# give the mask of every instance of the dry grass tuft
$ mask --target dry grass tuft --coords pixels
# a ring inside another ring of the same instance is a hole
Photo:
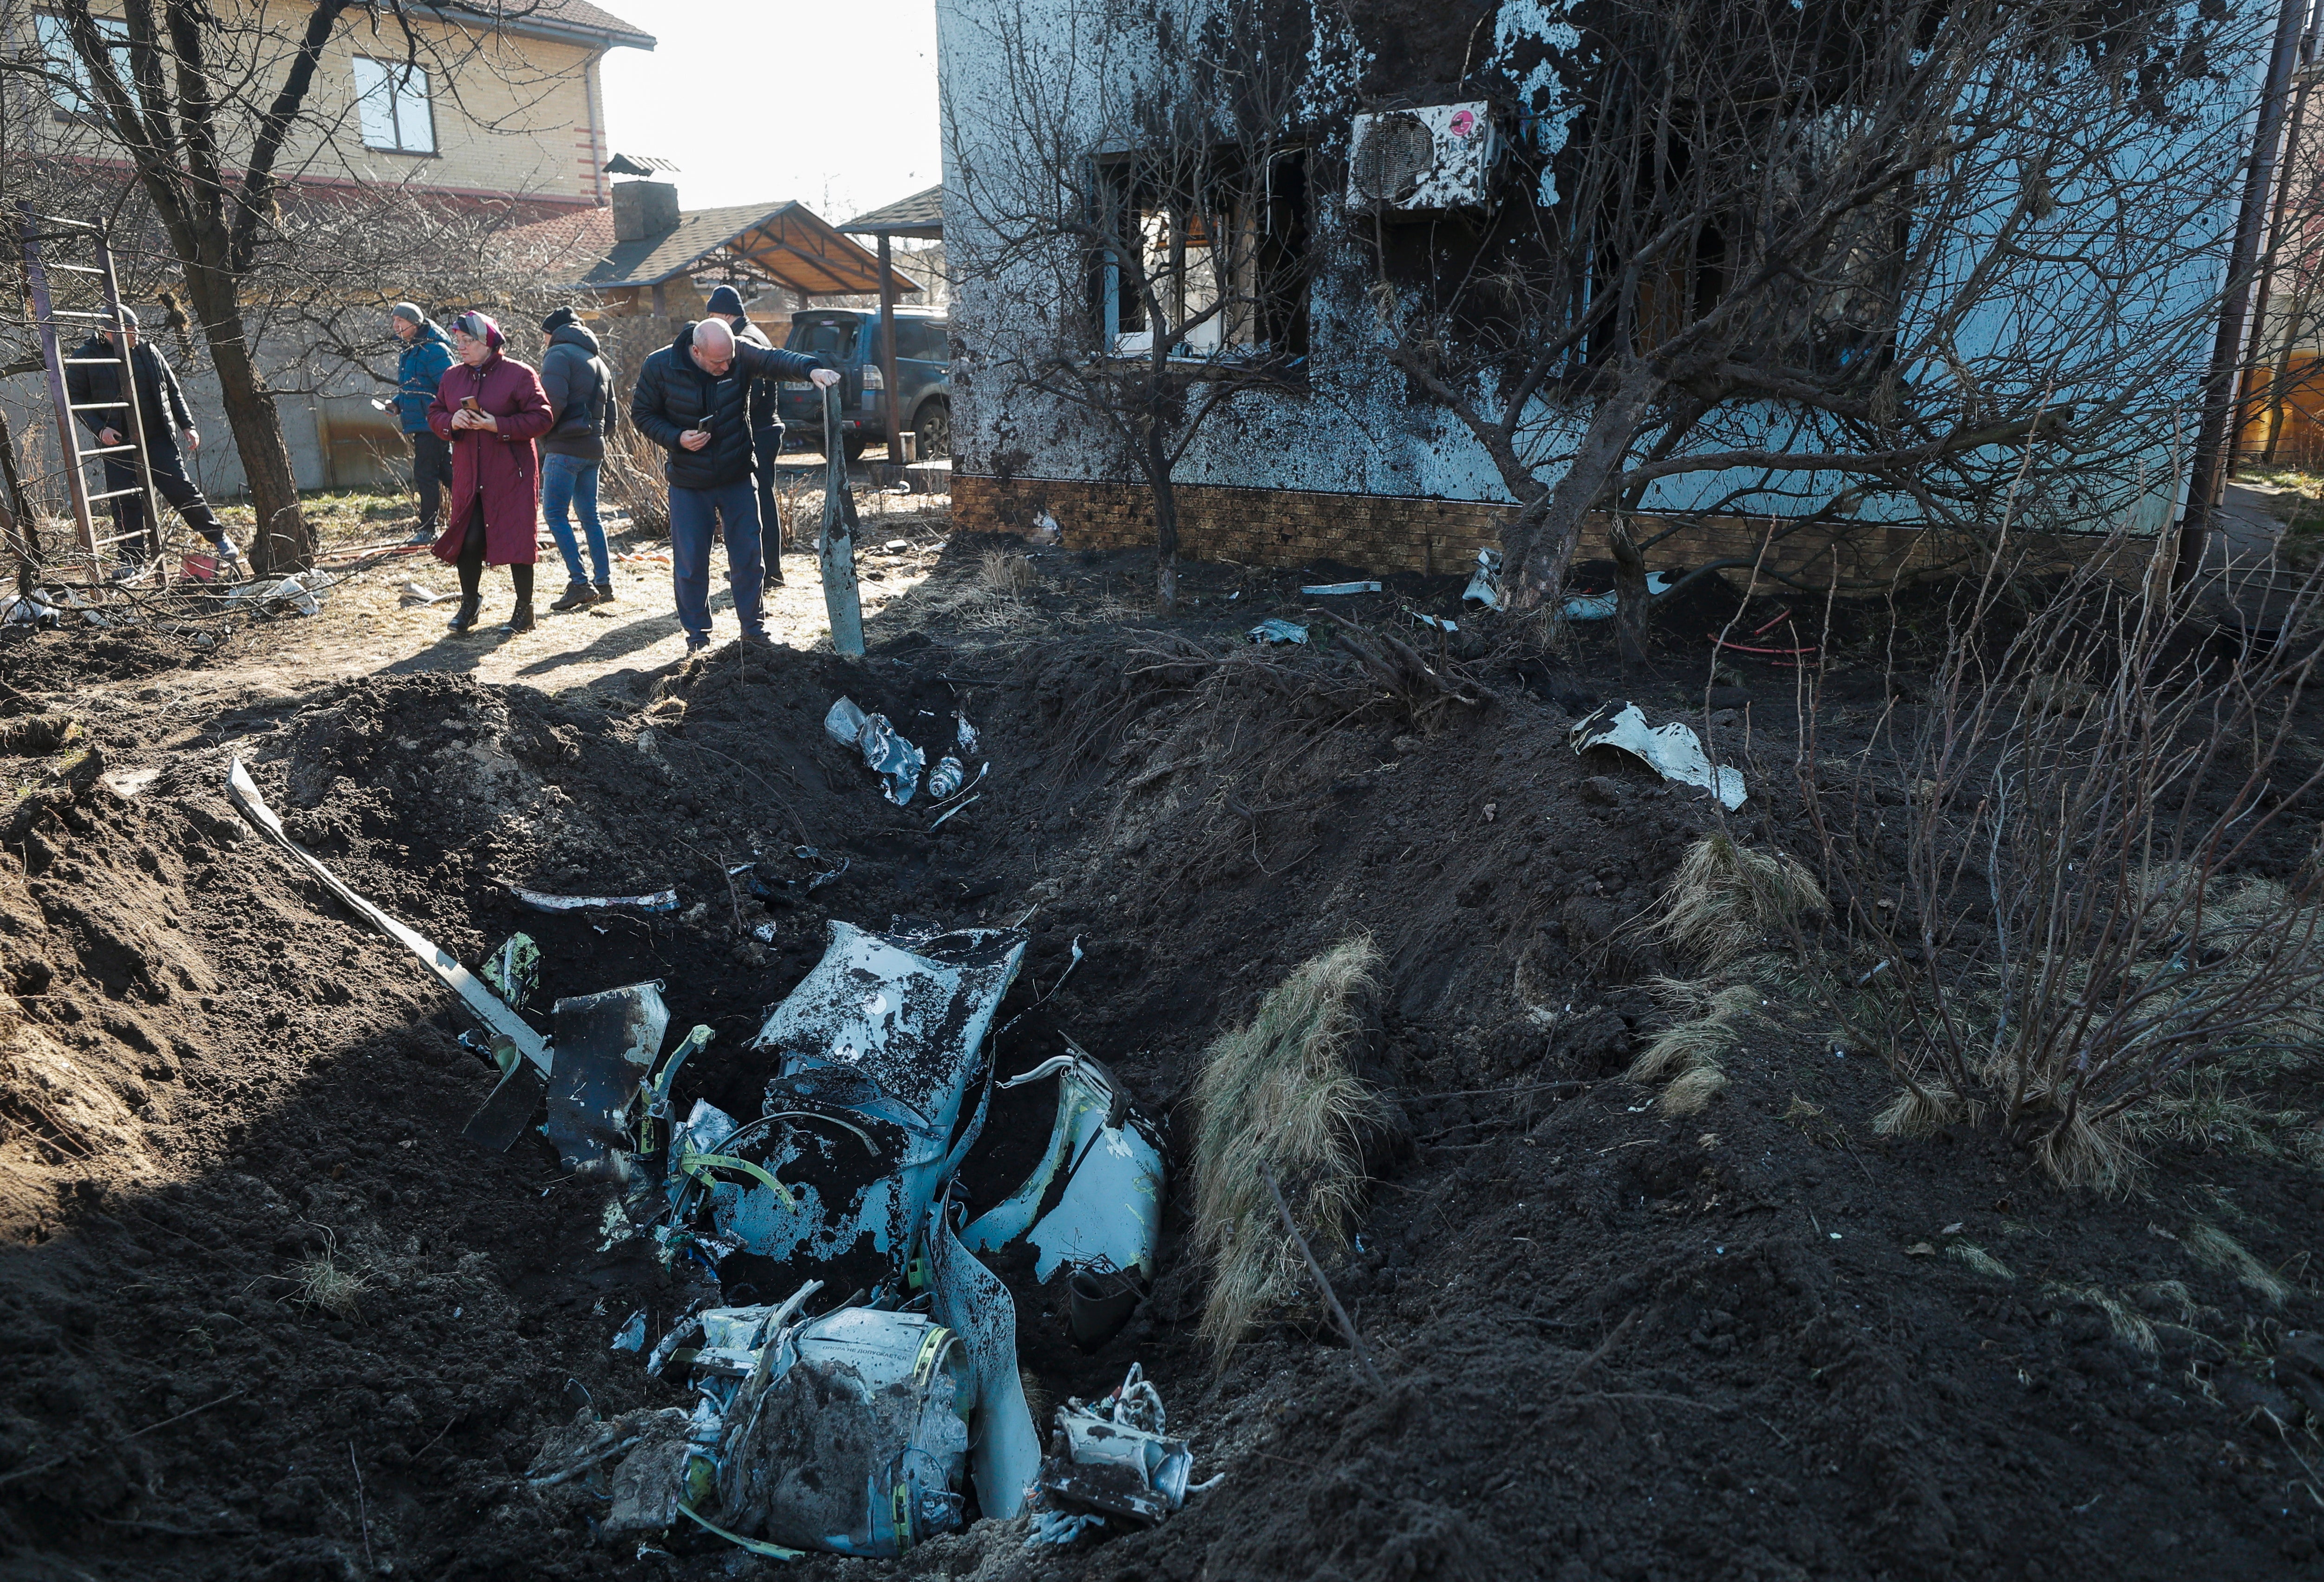
[[[2241,1284],[2273,1305],[2281,1306],[2290,1294],[2290,1286],[2277,1273],[2257,1259],[2228,1233],[2208,1222],[2196,1219],[2181,1233],[2181,1242],[2201,1264],[2230,1273]]]
[[[1022,554],[1001,549],[993,549],[984,551],[977,573],[977,581],[986,591],[1010,597],[1020,597],[1031,589],[1035,581],[1035,572],[1031,561]]]
[[[1876,1135],[1929,1137],[1973,1115],[1972,1107],[1941,1082],[1924,1081],[1904,1089],[1875,1117],[1871,1127]]]
[[[2014,1273],[2002,1262],[1975,1244],[1957,1241],[1946,1247],[1946,1255],[1974,1272],[1986,1277],[2006,1281],[2015,1279]]]
[[[1728,1085],[1729,1078],[1715,1063],[1706,1061],[1683,1072],[1665,1087],[1658,1102],[1658,1106],[1664,1114],[1675,1116],[1692,1115],[1701,1113],[1716,1095]]]
[[[1765,853],[1740,847],[1723,834],[1711,834],[1692,845],[1665,891],[1663,917],[1655,929],[1677,948],[1714,968],[1764,948],[1769,932],[1793,932],[1807,918],[1828,911],[1827,900],[1814,877],[1803,865],[1782,853]]]
[[[369,1275],[341,1267],[336,1261],[336,1248],[327,1248],[323,1253],[306,1258],[294,1267],[292,1300],[303,1308],[321,1310],[336,1318],[353,1318],[359,1309],[364,1294],[372,1286]]]
[[[2157,1337],[2148,1318],[2102,1287],[2060,1285],[2046,1287],[2050,1294],[2063,1300],[2089,1306],[2105,1318],[2115,1340],[2144,1355],[2153,1356],[2160,1351]]]
[[[2035,1161],[2055,1180],[2063,1186],[2089,1188],[2108,1196],[2129,1189],[2143,1161],[2127,1142],[2119,1115],[2094,1124],[2086,1111],[2080,1108],[2035,1137],[2032,1150]]]
[[[1369,936],[1358,936],[1301,965],[1263,999],[1248,1024],[1222,1034],[1205,1051],[1195,1096],[1199,1121],[1194,1150],[1196,1243],[1213,1266],[1213,1281],[1201,1328],[1222,1365],[1258,1319],[1296,1300],[1306,1277],[1268,1189],[1260,1165],[1270,1168],[1303,1231],[1314,1244],[1342,1248],[1361,1187],[1361,1132],[1381,1119],[1379,1098],[1353,1075],[1349,1058],[1360,1030],[1362,1008],[1377,993],[1381,955]]]
[[[1665,1029],[1632,1062],[1626,1073],[1628,1079],[1644,1084],[1670,1079],[1658,1105],[1664,1114],[1677,1116],[1699,1114],[1729,1082],[1717,1059],[1740,1038],[1739,1021],[1756,1012],[1763,1003],[1758,989],[1747,985],[1732,985],[1711,992],[1702,985],[1666,979],[1658,986],[1665,1001],[1690,1007],[1698,1013]]]
[[[2185,1283],[2176,1281],[2153,1281],[2135,1288],[2132,1294],[2144,1306],[2159,1309],[2167,1309],[2182,1321],[2195,1318],[2198,1309]]]

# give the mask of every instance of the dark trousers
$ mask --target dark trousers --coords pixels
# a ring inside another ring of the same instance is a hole
[[[174,445],[160,446],[149,443],[149,458],[156,494],[182,516],[194,531],[215,544],[222,535],[224,528],[197,486],[186,476],[184,463]],[[143,538],[157,555],[161,548],[157,529],[147,522],[144,495],[140,492],[118,496],[109,502],[116,533]],[[140,480],[132,458],[107,458],[104,464],[105,491],[136,487]]]
[[[778,465],[783,444],[784,430],[779,426],[752,431],[754,467],[764,551],[765,581],[770,585],[779,585],[783,581],[779,558],[785,541],[777,492]]]
[[[710,639],[709,562],[713,532],[723,520],[727,550],[728,578],[741,627],[746,635],[762,635],[761,534],[755,494],[750,481],[741,479],[712,490],[671,486],[669,491],[674,595],[678,616],[690,649],[706,644]]]
[[[451,443],[429,430],[410,434],[414,455],[414,476],[419,495],[420,526],[433,531],[439,520],[443,491],[449,488],[454,478]]]
[[[480,598],[487,536],[480,501],[472,504],[467,514],[464,540],[454,561],[464,598]],[[516,600],[520,605],[530,605],[533,596],[534,567],[530,563],[513,563],[508,567]]]

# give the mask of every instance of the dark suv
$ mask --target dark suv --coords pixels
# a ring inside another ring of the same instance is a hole
[[[875,310],[808,308],[794,314],[786,345],[790,350],[817,353],[844,375],[840,388],[844,453],[850,460],[859,458],[869,442],[887,442],[887,406],[879,347],[879,312]],[[899,410],[907,431],[916,434],[918,459],[927,460],[948,457],[950,434],[948,323],[939,311],[925,309],[897,309],[895,316]],[[821,400],[809,382],[785,382],[779,393],[779,414],[793,442],[817,449],[825,442]]]

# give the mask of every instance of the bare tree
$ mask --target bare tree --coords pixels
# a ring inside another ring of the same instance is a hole
[[[1307,152],[1293,128],[1299,52],[1262,9],[1176,0],[1139,7],[1095,0],[1029,14],[1022,6],[996,10],[973,41],[954,41],[993,63],[991,74],[957,73],[945,109],[953,180],[947,194],[947,238],[958,280],[974,282],[1007,348],[991,368],[964,365],[954,376],[1047,395],[1090,419],[1152,492],[1158,598],[1174,602],[1178,519],[1175,472],[1210,417],[1243,393],[1304,381],[1307,342]],[[1081,440],[1062,431],[1035,442],[1070,449]],[[1007,151],[990,164],[977,157],[982,147]],[[1125,73],[1125,59],[1150,69]]]
[[[84,138],[66,152],[128,162],[182,276],[186,302],[209,351],[259,523],[251,558],[259,570],[305,566],[313,554],[272,390],[261,366],[252,319],[260,281],[293,249],[283,217],[301,211],[300,179],[328,171],[357,106],[316,94],[318,68],[337,36],[361,32],[372,50],[403,71],[424,70],[456,98],[462,72],[474,66],[507,79],[507,64],[484,48],[485,21],[470,27],[455,12],[411,0],[309,0],[287,7],[217,7],[197,0],[124,0],[116,15],[69,0],[31,27],[23,10],[3,18],[19,48],[0,69],[63,107]],[[494,8],[484,14],[495,19],[529,11],[523,5]]]
[[[1510,605],[1523,610],[1559,597],[1586,515],[1600,511],[1775,515],[1788,532],[1851,518],[1986,535],[2013,487],[2019,516],[2059,528],[2168,516],[2176,484],[2166,453],[2190,402],[2231,217],[2247,37],[2171,0],[2039,6],[1874,0],[1609,0],[1572,13],[1575,26],[1502,53],[1517,117],[1516,192],[1491,216],[1416,250],[1387,214],[1373,221],[1379,306],[1397,366],[1476,439],[1520,507],[1504,539]],[[1624,578],[1633,613],[1644,587]]]

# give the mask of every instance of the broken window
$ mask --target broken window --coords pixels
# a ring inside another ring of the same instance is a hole
[[[428,70],[404,62],[386,62],[357,56],[353,62],[362,138],[366,148],[424,155],[437,152]]]
[[[1135,156],[1100,163],[1101,229],[1118,245],[1099,249],[1092,277],[1093,320],[1102,347],[1118,356],[1149,356],[1158,327],[1173,357],[1205,358],[1223,354],[1289,362],[1305,356],[1308,347],[1307,289],[1308,200],[1305,152],[1293,150],[1252,165],[1225,154],[1204,156],[1192,173],[1174,169],[1167,179],[1156,162]]]

